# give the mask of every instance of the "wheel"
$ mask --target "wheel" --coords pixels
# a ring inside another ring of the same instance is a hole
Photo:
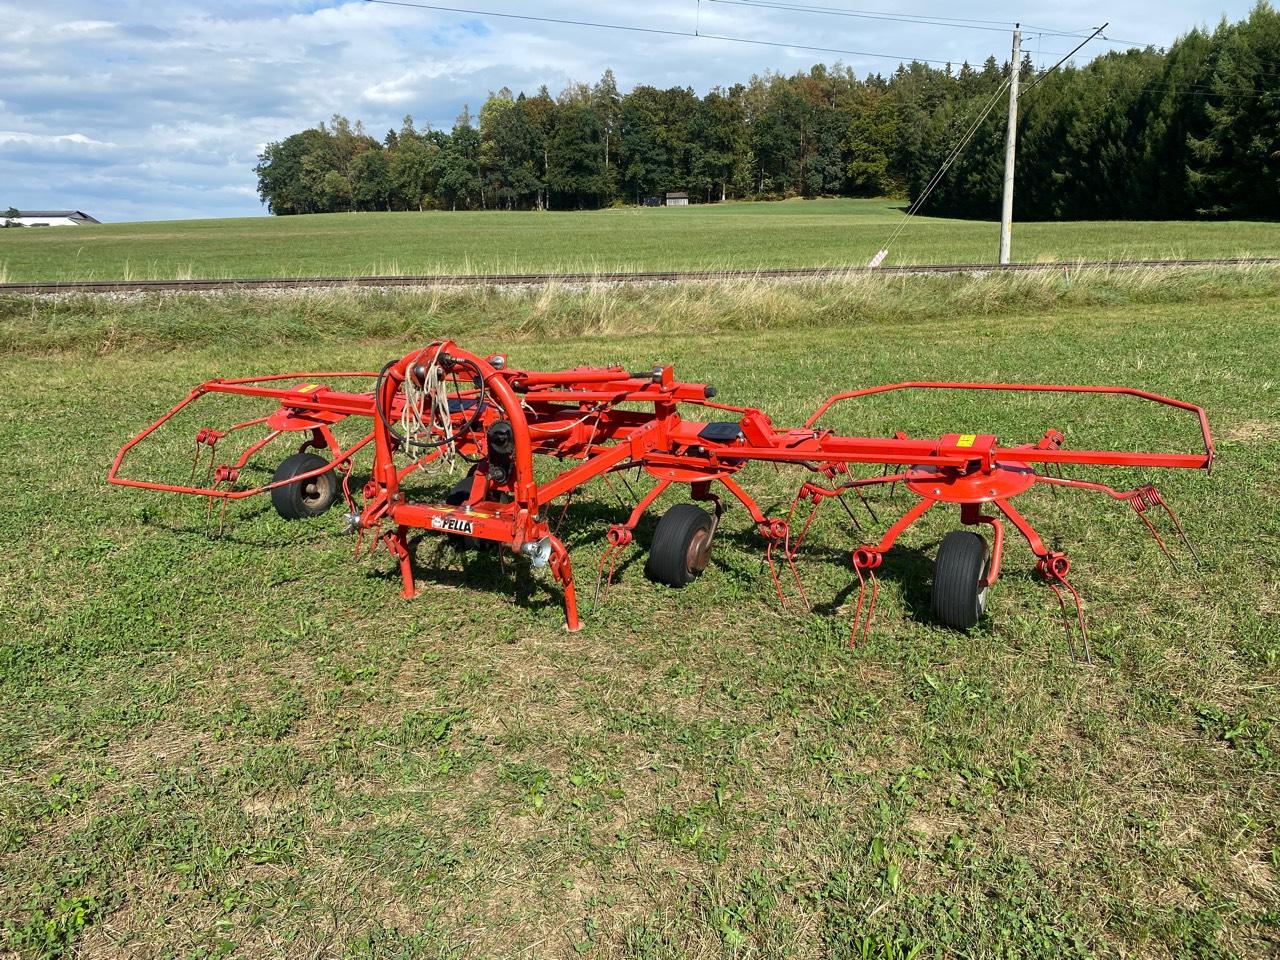
[[[663,514],[655,529],[645,569],[648,577],[656,582],[675,587],[683,587],[698,578],[706,567],[710,551],[713,525],[711,514],[692,504],[676,504]]]
[[[979,584],[985,575],[987,564],[987,542],[976,533],[961,530],[948,533],[941,542],[935,563],[932,602],[933,612],[940,622],[955,629],[967,630],[976,624],[985,611],[987,589]]]
[[[339,481],[332,470],[299,482],[284,485],[271,490],[272,505],[282,518],[291,520],[319,516],[329,509],[337,497]],[[297,476],[329,465],[329,460],[312,453],[296,453],[284,459],[274,473],[273,482],[287,480]]]

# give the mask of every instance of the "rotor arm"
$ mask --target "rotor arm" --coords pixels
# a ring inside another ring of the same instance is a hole
[[[1123,466],[1144,466],[1211,470],[1216,454],[1206,412],[1197,405],[1140,389],[1114,386],[1089,386],[1050,384],[1010,384],[977,382],[907,381],[841,392],[833,395],[823,402],[805,422],[804,427],[812,428],[835,404],[868,396],[908,389],[1029,392],[1129,396],[1190,413],[1196,417],[1204,454],[1133,454],[1120,451],[1067,451],[1040,449],[1019,452],[1016,459],[1027,461]]]

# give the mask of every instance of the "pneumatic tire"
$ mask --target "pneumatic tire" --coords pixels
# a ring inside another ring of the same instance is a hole
[[[974,627],[985,611],[987,591],[980,583],[986,573],[987,561],[987,542],[976,533],[961,530],[948,533],[940,543],[935,564],[932,598],[932,606],[935,617],[946,626],[963,631]]]
[[[333,471],[329,471],[307,479],[273,488],[270,493],[273,506],[282,519],[293,520],[319,516],[331,507],[338,495],[338,480]],[[329,460],[312,453],[296,453],[284,459],[274,473],[273,482],[287,480],[312,471],[329,466]]]
[[[651,580],[673,587],[684,587],[698,578],[705,568],[709,557],[713,530],[712,516],[693,504],[683,503],[672,506],[659,520],[655,529],[645,569],[646,574]]]

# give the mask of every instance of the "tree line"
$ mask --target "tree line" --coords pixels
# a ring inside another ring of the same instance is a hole
[[[554,98],[545,86],[532,96],[502,88],[485,99],[477,118],[466,108],[450,130],[418,129],[410,116],[379,140],[343,116],[267,145],[256,168],[260,196],[274,214],[380,210],[473,209],[580,209],[642,202],[669,191],[688,191],[693,202],[823,196],[917,198],[963,135],[1004,87],[1012,65],[991,58],[981,65],[940,68],[917,62],[900,64],[892,74],[858,77],[849,67],[819,65],[791,76],[767,73],[699,97],[690,88],[638,86],[623,95],[611,70],[593,85],[573,83]],[[1021,85],[1016,216],[1021,219],[1177,218],[1203,216],[1280,220],[1280,14],[1264,0],[1242,21],[1190,32],[1164,50],[1151,47],[1104,54],[1083,65],[1039,74],[1028,56],[1019,66]],[[1004,146],[1005,105],[998,101],[929,198],[925,213],[988,218],[998,215]]]

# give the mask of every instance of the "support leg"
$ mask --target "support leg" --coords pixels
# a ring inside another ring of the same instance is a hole
[[[411,599],[417,595],[412,566],[411,554],[408,548],[406,536],[407,530],[405,526],[399,525],[394,532],[384,535],[384,541],[391,553],[398,558],[402,580],[402,598]]]
[[[992,528],[991,552],[986,571],[979,586],[986,590],[995,583],[1001,571],[1004,540],[1004,529],[1001,520],[981,513],[981,505],[966,503],[961,505],[961,521],[967,525],[987,524]]]
[[[768,522],[762,510],[756,502],[732,477],[726,475],[718,478],[720,483],[741,503],[755,522],[759,525]]]
[[[564,545],[558,538],[551,537],[552,551],[550,564],[553,575],[562,586],[567,630],[572,633],[581,630],[583,625],[578,616],[575,587],[570,556]]]

